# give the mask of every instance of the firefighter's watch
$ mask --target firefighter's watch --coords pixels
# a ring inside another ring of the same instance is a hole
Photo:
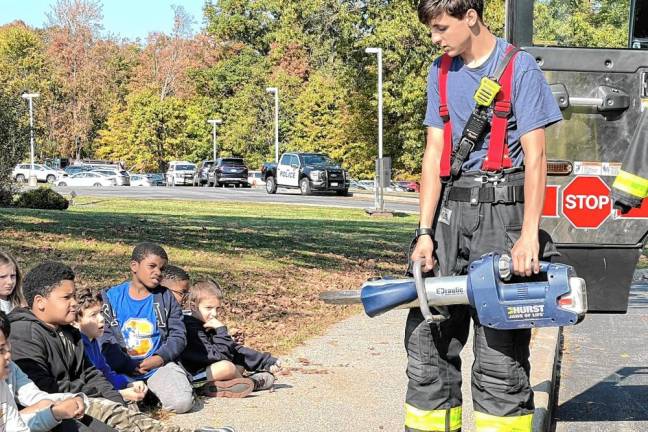
[[[415,231],[415,236],[417,239],[421,236],[425,235],[429,235],[432,239],[434,236],[434,229],[432,228],[417,228]]]

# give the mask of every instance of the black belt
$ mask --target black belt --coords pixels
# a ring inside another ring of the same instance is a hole
[[[524,202],[524,185],[512,186],[499,185],[492,187],[460,187],[454,186],[449,190],[448,199],[449,201],[469,202],[475,205],[479,203],[513,203]]]

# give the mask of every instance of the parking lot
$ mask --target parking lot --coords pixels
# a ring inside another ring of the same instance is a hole
[[[346,197],[333,194],[324,193],[305,196],[300,194],[298,190],[285,190],[281,189],[274,195],[267,194],[263,187],[243,188],[222,187],[214,188],[185,186],[169,187],[63,187],[55,186],[54,190],[67,196],[73,192],[77,195],[104,197],[125,197],[137,199],[177,199],[200,200],[212,200],[305,205],[353,208],[374,208],[373,194],[365,192],[355,192]],[[407,213],[418,213],[418,194],[410,193],[409,194],[385,195],[385,208],[396,212]]]

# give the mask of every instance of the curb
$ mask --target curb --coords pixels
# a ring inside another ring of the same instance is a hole
[[[560,354],[560,341],[562,334],[562,327],[536,329],[532,343],[530,359],[531,367],[530,382],[534,392],[535,411],[533,418],[533,432],[548,432],[551,426],[552,412],[553,411],[558,362]]]

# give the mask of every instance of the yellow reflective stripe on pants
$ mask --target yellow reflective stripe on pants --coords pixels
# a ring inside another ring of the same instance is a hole
[[[414,429],[422,431],[433,431],[435,432],[456,431],[460,429],[462,425],[462,409],[460,406],[447,409],[432,410],[432,411],[418,409],[408,404],[405,404],[405,426]],[[446,419],[448,419],[448,429],[446,429]]]
[[[644,198],[648,196],[648,179],[620,170],[618,175],[613,183],[613,187],[628,194],[638,198]]]
[[[504,417],[500,417],[478,412],[475,412],[475,422],[476,432],[532,432],[532,414],[520,416]]]

